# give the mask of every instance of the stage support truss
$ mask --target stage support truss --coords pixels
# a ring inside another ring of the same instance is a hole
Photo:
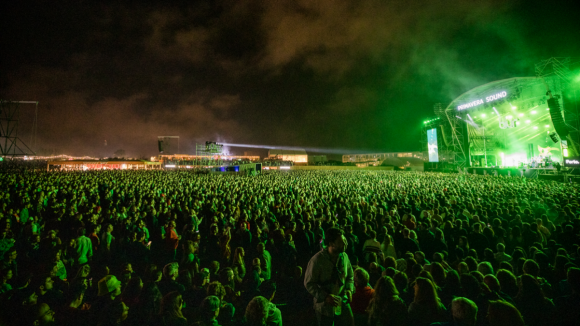
[[[8,101],[0,100],[0,155],[3,157],[30,156],[36,155],[34,150],[31,149],[18,135],[18,130],[20,119],[20,104],[35,104],[35,114],[33,120],[33,124],[30,142],[34,149],[36,146],[37,122],[38,102],[34,101]]]

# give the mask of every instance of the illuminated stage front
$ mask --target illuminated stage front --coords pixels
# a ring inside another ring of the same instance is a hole
[[[444,141],[443,145],[457,154],[456,164],[460,167],[509,167],[532,168],[554,168],[557,164],[562,164],[564,157],[576,155],[578,128],[578,116],[564,109],[577,104],[578,100],[576,92],[567,93],[558,76],[545,77],[517,77],[492,82],[475,88],[456,98],[445,108],[443,117],[445,121],[437,126]],[[559,114],[560,124],[555,126],[552,119],[557,120]],[[554,98],[549,106],[549,98]],[[566,128],[564,133],[562,127]]]

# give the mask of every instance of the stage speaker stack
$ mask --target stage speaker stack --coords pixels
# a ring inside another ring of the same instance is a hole
[[[559,141],[558,136],[556,132],[553,132],[549,134],[549,136],[555,144],[556,143]]]
[[[569,132],[569,128],[564,121],[558,99],[552,97],[548,99],[547,103],[550,110],[549,110],[552,122],[557,133],[561,139],[566,138]]]

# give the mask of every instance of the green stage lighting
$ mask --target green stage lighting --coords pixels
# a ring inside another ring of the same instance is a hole
[[[525,115],[522,113],[521,113],[517,116],[522,117]]]
[[[532,122],[529,120],[524,121],[527,123],[528,123]]]
[[[485,117],[486,117],[486,114],[483,114],[480,116]]]
[[[531,114],[535,114],[538,113],[534,110],[535,111],[531,111]]]
[[[538,127],[536,126],[534,126],[533,129],[538,129]]]
[[[549,125],[545,125],[545,128],[549,128],[550,126]]]

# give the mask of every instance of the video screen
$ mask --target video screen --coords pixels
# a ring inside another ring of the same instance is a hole
[[[434,128],[427,131],[428,149],[429,162],[439,162],[438,153],[437,128]]]

